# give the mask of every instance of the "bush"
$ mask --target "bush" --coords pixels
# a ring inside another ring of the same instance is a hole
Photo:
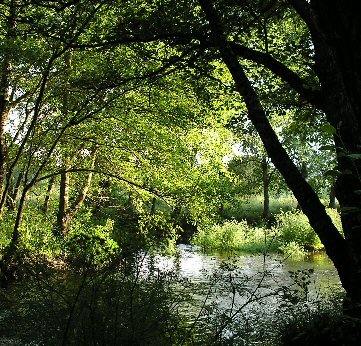
[[[306,251],[315,251],[323,249],[323,245],[319,238],[310,225],[306,216],[300,211],[287,211],[276,215],[276,225],[270,229],[263,227],[255,227],[251,226],[244,220],[239,222],[234,220],[215,225],[208,227],[200,228],[196,234],[192,238],[191,243],[200,246],[205,249],[213,249],[227,251],[236,250],[254,253],[261,253],[265,251],[278,251],[288,256],[303,256]],[[327,211],[337,228],[341,231],[341,220],[337,210],[329,209]]]
[[[0,243],[0,251],[2,254],[2,252],[10,242],[13,229],[14,219],[15,217],[13,213],[7,213],[9,212],[5,213],[3,214],[5,214],[0,221],[1,221]]]
[[[79,222],[75,222],[71,228],[66,244],[66,248],[69,258],[82,265],[91,266],[97,266],[107,264],[111,261],[113,256],[119,251],[119,247],[115,241],[111,238],[111,234],[113,227],[113,223],[110,219],[103,225],[90,225],[86,223]]]
[[[308,250],[318,250],[324,248],[319,238],[310,225],[306,216],[300,211],[295,211],[293,212],[282,212],[276,216],[276,227],[279,233],[283,246],[287,246],[288,244],[292,243],[296,244],[303,249]]]
[[[188,283],[182,281],[174,272],[161,272],[153,270],[145,257],[134,262],[119,258],[110,266],[95,269],[87,268],[76,270],[65,267],[55,269],[50,267],[47,263],[41,264],[31,270],[35,275],[13,289],[10,297],[0,297],[0,302],[6,299],[12,299],[8,304],[12,308],[5,314],[1,309],[0,333],[12,340],[16,340],[19,345],[153,345],[187,345],[188,331],[185,327],[185,319],[179,312],[178,306],[188,299],[186,291]],[[181,295],[175,290],[184,287]]]
[[[282,212],[276,216],[276,227],[281,245],[280,248],[281,252],[289,254],[292,249],[299,254],[303,251],[315,251],[323,249],[323,245],[315,232],[309,223],[308,219],[302,211],[294,211]],[[336,209],[327,209],[327,212],[331,218],[336,227],[342,232],[342,229],[340,216]]]
[[[284,243],[280,242],[280,244],[278,248],[279,252],[280,252],[287,257],[291,257],[293,258],[297,257],[301,257],[305,256],[306,252],[304,248],[301,245],[294,241],[292,241],[288,243]]]
[[[59,238],[54,237],[54,225],[47,216],[32,207],[28,207],[24,213],[20,229],[22,250],[33,254],[44,255],[51,257],[62,252],[62,244]]]
[[[245,220],[239,222],[233,220],[231,221],[227,221],[220,225],[215,225],[211,227],[200,229],[194,236],[192,240],[193,244],[198,245],[205,249],[214,249],[226,251],[234,250],[250,252],[263,252],[266,250],[274,250],[276,246],[273,232],[274,231],[259,227],[250,227]]]
[[[175,251],[176,241],[179,233],[182,231],[180,227],[174,224],[171,219],[161,212],[157,214],[144,214],[140,215],[138,222],[140,235],[146,247],[153,249],[162,250],[160,251],[171,253]]]
[[[331,311],[327,312],[314,312],[309,315],[297,315],[285,324],[281,333],[281,345],[288,346],[301,346],[306,345],[321,346],[325,345],[334,346],[344,345],[345,346],[357,346],[361,344],[361,320],[344,316],[339,313]]]

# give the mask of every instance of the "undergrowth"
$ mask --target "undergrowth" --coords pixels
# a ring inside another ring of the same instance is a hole
[[[306,216],[298,209],[293,211],[281,212],[275,216],[275,224],[271,227],[258,227],[250,225],[246,220],[238,221],[233,220],[212,226],[199,229],[192,239],[192,243],[206,249],[213,249],[227,251],[233,250],[252,253],[275,252],[279,252],[289,256],[298,256],[303,255],[308,251],[318,251],[324,248],[319,238],[310,225]],[[337,228],[342,232],[340,217],[337,211],[333,209],[328,209],[327,211]]]

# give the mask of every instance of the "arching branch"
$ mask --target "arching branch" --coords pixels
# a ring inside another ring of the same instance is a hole
[[[273,57],[269,54],[255,50],[239,44],[232,42],[228,42],[234,52],[237,56],[254,62],[262,65],[267,68],[277,76],[281,78],[285,82],[293,89],[303,98],[311,104],[321,109],[323,105],[323,100],[321,91],[312,89],[307,87],[305,81],[296,73],[290,69],[285,65]]]
[[[88,173],[93,173],[103,175],[117,180],[125,183],[136,188],[138,188],[148,192],[160,198],[164,199],[165,195],[155,190],[151,187],[143,185],[137,183],[127,179],[117,174],[112,173],[103,171],[97,169],[75,168],[72,168],[64,170],[59,170],[55,172],[46,175],[38,178],[36,180],[34,183],[35,184],[41,181],[66,173],[79,173],[83,172]]]

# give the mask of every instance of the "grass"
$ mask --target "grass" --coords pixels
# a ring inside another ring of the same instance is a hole
[[[262,219],[263,207],[263,196],[259,195],[254,195],[245,199],[241,196],[237,199],[235,204],[226,206],[225,210],[225,214],[228,219],[242,220],[246,220],[252,224],[259,224],[265,221]],[[297,205],[297,202],[293,196],[286,195],[282,195],[275,198],[270,198],[270,213],[271,217],[281,211],[289,211],[295,209]]]
[[[200,228],[196,234],[192,237],[192,243],[206,249],[226,251],[238,251],[250,253],[279,252],[289,256],[299,256],[305,255],[307,251],[318,251],[323,249],[323,245],[319,238],[310,225],[306,216],[300,210],[293,210],[285,212],[281,210],[278,214],[274,215],[274,225],[270,227],[262,226],[262,227],[249,224],[246,220],[239,221],[233,220],[208,227]],[[337,228],[342,232],[340,216],[336,210],[332,209],[326,209]]]
[[[210,249],[228,251],[236,250],[237,251],[253,253],[261,253],[265,251],[274,250],[277,248],[274,231],[263,227],[257,227],[249,226],[246,220],[240,221],[231,220],[233,221],[227,221],[222,224],[215,225],[207,228],[200,229],[195,235],[192,240],[193,244],[200,246],[205,249]]]

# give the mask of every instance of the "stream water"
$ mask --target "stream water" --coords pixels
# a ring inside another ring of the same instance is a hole
[[[199,291],[198,298],[200,305],[206,300],[217,303],[221,308],[236,311],[247,311],[261,308],[263,314],[271,315],[275,313],[283,303],[285,299],[296,302],[301,301],[315,308],[319,302],[343,291],[335,268],[332,263],[324,253],[319,253],[300,258],[284,258],[278,255],[253,255],[238,253],[230,255],[222,253],[203,253],[200,248],[195,246],[179,244],[177,256],[158,256],[155,263],[160,270],[176,271],[182,277],[194,284],[198,284],[205,289]]]
[[[131,278],[132,292],[137,288],[133,283],[143,276],[154,275],[155,282],[161,278],[160,273],[164,273],[165,283],[170,277],[169,286],[172,292],[170,304],[172,310],[186,318],[187,333],[198,336],[201,344],[212,344],[211,340],[220,338],[232,340],[232,345],[273,345],[280,327],[294,316],[306,316],[311,311],[317,310],[328,298],[337,300],[337,294],[342,290],[336,270],[325,254],[317,254],[304,258],[294,259],[290,258],[286,259],[276,255],[254,255],[235,253],[231,255],[222,253],[203,253],[199,247],[187,245],[179,245],[176,254],[171,256],[140,254],[136,266],[136,276]],[[84,290],[83,301],[93,300],[105,304],[99,313],[111,313],[113,306],[106,306],[104,297],[113,297],[113,291],[128,294],[127,289],[118,291],[122,286],[127,287],[128,280],[120,278],[121,287],[113,284],[104,296],[99,293],[101,299],[86,295],[88,291],[92,294],[103,288],[97,280],[90,291]],[[0,345],[25,345],[17,334],[9,333],[0,337]],[[143,298],[139,310],[144,311],[142,304],[154,308],[152,299],[157,295],[156,291],[138,290]],[[10,310],[0,311],[0,333],[2,324],[8,321],[11,316]],[[87,321],[83,313],[85,305],[78,304],[79,321]],[[35,291],[36,307],[44,291]],[[54,287],[68,287],[68,282],[61,286],[61,281]],[[79,327],[77,320],[73,319],[74,329]],[[50,286],[51,295],[57,291]],[[45,291],[46,303],[49,294]],[[124,305],[128,308],[126,296]],[[140,328],[143,334],[148,330]],[[94,282],[89,279],[89,286]],[[175,274],[174,280],[170,274]],[[56,328],[63,328],[62,324]],[[143,293],[148,292],[149,296]]]
[[[199,247],[187,245],[179,245],[177,256],[159,256],[155,261],[156,265],[160,271],[173,271],[198,288],[191,293],[194,299],[193,304],[185,305],[184,312],[194,323],[202,323],[202,317],[205,321],[203,325],[217,325],[219,335],[228,338],[238,338],[234,345],[271,345],[273,340],[277,339],[278,327],[290,320],[294,316],[308,316],[314,311],[331,306],[339,300],[342,289],[338,275],[334,266],[324,253],[314,254],[301,258],[286,258],[276,255],[253,255],[237,253],[230,255],[219,253],[203,253]]]

